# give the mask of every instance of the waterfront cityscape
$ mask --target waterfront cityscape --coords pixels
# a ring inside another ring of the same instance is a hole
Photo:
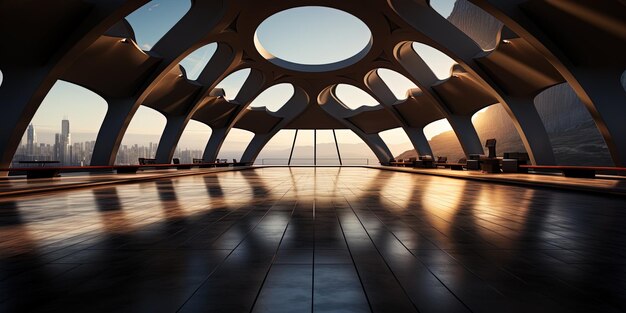
[[[61,122],[61,132],[55,134],[53,143],[38,142],[36,126],[31,123],[28,127],[26,133],[13,159],[12,167],[24,167],[24,162],[37,161],[59,161],[58,165],[67,166],[89,166],[96,141],[72,142],[71,138],[70,123],[69,119],[65,118]],[[121,165],[138,164],[138,158],[153,158],[156,154],[158,143],[150,142],[147,146],[138,144],[128,145],[121,145],[117,155],[115,163]],[[182,163],[192,163],[193,158],[202,158],[203,150],[193,149],[183,149],[179,148],[175,151],[174,158],[179,158]]]

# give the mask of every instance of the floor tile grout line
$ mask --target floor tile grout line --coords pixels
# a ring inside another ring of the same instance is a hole
[[[175,312],[180,312],[189,301],[189,300],[193,298],[197,293],[207,282],[211,277],[226,261],[238,247],[242,244],[252,231],[254,231],[272,209],[273,205],[263,214],[260,220],[256,223],[252,229],[250,229],[242,239],[222,260],[207,276],[206,278],[194,291],[180,306]],[[278,200],[274,201],[274,204],[282,200],[287,192],[284,193]]]
[[[370,300],[370,297],[367,292],[364,285],[363,280],[357,266],[356,267],[356,262],[346,237],[343,226],[340,219],[333,201],[333,211],[335,214],[335,218],[336,218],[342,233],[342,236],[346,245],[348,252],[350,255],[351,261],[358,278],[365,297],[367,301],[370,312],[374,312],[373,307]]]
[[[318,199],[314,198],[313,203],[313,244],[312,267],[312,277],[311,281],[312,281],[311,287],[312,285],[311,292],[311,312],[314,313],[315,303],[315,256],[317,243],[316,236],[316,213],[315,215],[316,208],[316,204],[317,200]]]
[[[354,210],[353,206],[348,200],[344,198],[350,209],[357,219],[358,219],[361,226],[367,235],[370,241],[383,261],[385,265],[391,273],[398,285],[401,289],[411,304],[415,309],[419,313],[421,312],[417,306],[413,301],[409,295],[405,288],[401,283],[397,276],[382,254],[379,249],[374,242],[371,236],[363,224],[363,223]]]
[[[255,307],[259,297],[262,291],[273,265],[285,235],[293,217],[294,212],[297,208],[299,202],[296,201],[289,217],[289,220],[286,225],[280,240],[275,251],[270,264],[267,269],[264,277],[258,290],[249,312],[252,313]],[[287,192],[291,191],[291,188],[287,191]]]

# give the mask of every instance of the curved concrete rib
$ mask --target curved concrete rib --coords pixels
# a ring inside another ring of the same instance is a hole
[[[225,14],[226,7],[222,1],[195,1],[187,14],[155,44],[150,53],[161,57],[162,61],[136,94],[126,99],[120,100],[116,99],[108,101],[128,103],[134,101],[134,108],[127,110],[129,114],[133,114],[159,83],[183,58],[195,50],[195,47],[206,44],[207,36],[213,32],[215,26]],[[104,125],[120,126],[116,129],[110,128],[104,128],[100,131],[106,139],[96,141],[96,145],[92,159],[91,165],[112,165],[118,152],[121,139],[114,138],[123,138],[126,129],[132,119],[132,115],[128,118],[114,117],[108,113],[103,124]],[[168,119],[169,128],[166,135],[166,148],[170,148],[178,137],[177,133],[184,127],[189,119],[174,118],[170,124]],[[167,163],[169,152],[161,152],[160,158]],[[113,112],[121,112],[125,109],[114,109]],[[110,160],[108,164],[100,163],[104,160]],[[96,156],[95,151],[105,154]],[[121,126],[117,121],[126,121]],[[115,145],[110,146],[111,142]],[[111,119],[110,123],[107,119]]]
[[[564,77],[588,109],[608,147],[615,165],[626,166],[626,125],[623,121],[626,114],[626,94],[619,81],[626,59],[625,39],[626,25],[622,20],[614,23],[610,15],[619,12],[624,12],[624,4],[617,1],[595,1],[573,5],[567,1],[556,1],[541,3],[534,1],[508,0],[468,0],[499,19],[508,27],[535,47]],[[610,38],[599,45],[591,45],[581,52],[563,45],[567,39],[554,42],[554,34],[575,38],[582,44],[587,44],[585,39]],[[538,14],[549,9],[565,16],[573,16],[575,21],[559,21],[560,25],[545,20],[543,25],[538,25],[536,21],[542,18],[534,18],[528,14]],[[576,31],[569,34],[558,31],[561,26],[569,29],[584,28],[590,33],[591,38],[577,38]],[[553,29],[547,29],[545,24],[551,24]],[[584,23],[592,23],[594,27],[590,27]],[[576,63],[571,59],[579,59]],[[615,36],[621,33],[621,38]],[[611,57],[606,57],[607,52]]]
[[[263,134],[255,134],[253,138],[245,150],[241,159],[241,162],[248,162],[253,163],[267,143],[282,129],[305,110],[311,99],[303,89],[298,87],[294,86],[294,94],[284,106],[275,113],[270,114],[281,117],[282,119],[278,124],[274,126],[270,132]],[[316,103],[311,105],[317,105]]]
[[[434,99],[434,103],[438,105],[440,110],[449,122],[459,141],[466,155],[475,154],[483,154],[483,149],[476,131],[471,121],[471,115],[457,115],[452,113],[445,105],[432,89],[432,86],[440,82],[429,67],[419,55],[414,51],[410,42],[406,42],[397,47],[395,53],[396,59],[409,75],[409,77],[425,94]]]
[[[41,64],[31,60],[19,61],[19,55],[30,55],[24,53],[22,44],[13,44],[2,47],[0,54],[0,67],[3,71],[4,79],[0,94],[0,103],[9,104],[3,106],[3,113],[0,117],[0,168],[7,168],[10,164],[28,124],[32,119],[42,101],[67,67],[104,33],[121,19],[149,1],[145,0],[116,1],[104,0],[95,0],[83,5],[90,7],[81,9],[80,20],[64,29],[58,29],[57,23],[49,18],[37,17],[36,13],[45,16],[51,12],[40,5],[39,10],[28,9],[34,21],[27,29],[46,29],[48,36],[56,38],[66,38],[66,41],[49,50],[39,48],[34,50],[41,56]],[[25,5],[27,9],[31,2],[7,2],[0,5],[0,10],[4,10],[2,6],[18,6]],[[5,38],[13,38],[4,32],[16,33],[16,29],[5,28],[0,30],[0,37]],[[70,12],[76,8],[60,7],[55,3],[49,2],[54,9]],[[7,18],[23,19],[22,16],[14,15]],[[4,23],[14,24],[10,20]],[[6,172],[0,172],[0,175],[6,175]],[[62,36],[53,32],[61,32]],[[67,33],[68,28],[72,33]]]
[[[160,140],[155,157],[158,163],[170,163],[172,159],[180,139],[189,121],[192,117],[202,100],[207,97],[218,81],[234,63],[236,58],[235,53],[229,45],[225,44],[219,44],[216,52],[198,77],[197,82],[204,86],[203,90],[200,94],[189,107],[185,109],[185,115],[166,115],[167,123]]]
[[[398,13],[415,29],[437,44],[437,48],[441,49],[456,61],[473,77],[478,79],[479,83],[495,97],[505,108],[515,125],[533,164],[543,164],[547,165],[554,164],[555,160],[551,143],[545,127],[536,110],[533,102],[534,96],[530,95],[522,98],[515,98],[504,92],[483,70],[474,59],[483,57],[489,52],[484,52],[477,44],[464,33],[438,14],[432,9],[403,0],[396,0],[397,9],[403,8]],[[461,124],[467,124],[466,120]],[[542,91],[537,89],[536,93]]]
[[[399,101],[379,75],[377,69],[367,74],[365,78],[365,83],[384,108],[386,108],[396,119],[402,126],[403,129],[407,135],[416,151],[421,155],[433,155],[430,145],[422,129],[417,129],[409,126],[404,117],[392,106]]]
[[[231,103],[238,103],[238,108],[232,113],[226,126],[221,128],[213,129],[202,158],[206,161],[211,162],[216,160],[221,147],[229,132],[235,124],[241,117],[247,107],[264,89],[266,85],[266,80],[265,75],[260,71],[253,68],[236,97]]]
[[[335,118],[347,128],[351,130],[365,142],[375,154],[381,164],[389,164],[389,162],[393,157],[393,155],[386,144],[378,134],[367,134],[346,119],[348,117],[355,113],[346,107],[341,102],[334,93],[336,86],[331,86],[323,90],[318,97],[318,101],[321,108]]]

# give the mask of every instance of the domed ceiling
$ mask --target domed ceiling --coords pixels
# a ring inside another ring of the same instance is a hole
[[[187,123],[192,119],[210,126],[213,131],[204,154],[205,160],[214,160],[231,128],[245,129],[254,133],[254,138],[246,150],[242,161],[253,161],[268,141],[281,129],[350,129],[368,144],[383,164],[393,157],[379,132],[402,127],[419,154],[433,154],[422,129],[430,123],[444,118],[449,121],[466,154],[483,153],[483,147],[471,122],[472,114],[497,102],[505,107],[533,161],[540,164],[555,163],[549,138],[533,103],[534,98],[545,89],[568,82],[586,105],[609,148],[615,164],[626,163],[626,96],[620,81],[626,65],[626,11],[619,1],[470,0],[456,2],[473,9],[457,10],[453,19],[442,16],[425,0],[292,0],[288,1],[228,0],[195,0],[186,14],[147,52],[137,44],[134,30],[125,18],[149,1],[71,0],[9,2],[0,3],[0,32],[7,47],[0,48],[1,102],[10,104],[2,124],[3,164],[9,163],[18,140],[45,95],[55,81],[60,79],[88,88],[107,100],[109,108],[97,141],[92,164],[111,164],[134,112],[143,104],[166,115],[167,123],[156,159],[169,160]],[[291,85],[294,93],[282,107],[270,109],[249,105],[265,91],[276,85]],[[426,59],[415,51],[415,45],[424,45],[446,55],[456,63],[445,77],[433,71]],[[216,45],[214,55],[197,75],[190,77],[179,63],[195,51],[208,45]],[[358,88],[378,102],[353,109],[336,94],[342,84]],[[240,91],[230,100],[217,85],[229,75],[243,69],[250,71]],[[279,42],[266,29],[274,29],[282,25],[281,33],[297,33],[298,27],[320,27],[326,35],[316,38],[302,38],[292,34],[292,42]],[[399,98],[381,76],[384,71],[398,73],[416,86]],[[315,14],[299,17],[302,10],[323,12],[328,19],[315,19]],[[333,26],[333,18],[350,20],[345,29]],[[463,26],[463,20],[478,20],[481,27],[471,29]]]

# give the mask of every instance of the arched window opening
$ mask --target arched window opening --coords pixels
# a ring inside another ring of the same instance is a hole
[[[475,113],[472,117],[472,122],[477,132],[483,146],[487,139],[494,138],[497,140],[497,148],[496,150],[497,156],[502,156],[506,152],[519,152],[523,153],[527,152],[516,128],[515,127],[511,118],[500,103],[496,103]],[[488,149],[484,148],[485,154],[488,155]]]
[[[222,88],[226,95],[226,100],[231,100],[235,99],[242,87],[250,73],[252,69],[246,68],[248,69],[243,69],[230,74],[219,83],[215,88]]]
[[[44,99],[32,119],[14,156],[12,167],[24,167],[18,162],[35,160],[44,161],[59,161],[61,166],[84,166],[90,163],[97,135],[104,119],[108,106],[107,102],[97,94],[83,87],[67,82],[59,80],[54,85]]]
[[[140,106],[131,121],[125,133],[117,154],[115,163],[120,165],[131,164],[138,164],[138,158],[155,158],[159,142],[167,122],[165,116],[155,110],[145,106]]]
[[[460,159],[466,157],[459,141],[449,122],[445,119],[442,119],[431,123],[424,128],[424,132],[429,142],[434,155],[434,157],[441,156],[447,157],[450,162],[456,162]]]
[[[313,130],[299,129],[295,144],[291,161],[291,165],[314,165],[314,153],[313,149],[314,143],[314,137]]]
[[[394,71],[387,69],[381,68],[377,70],[377,72],[383,81],[394,94],[398,100],[405,100],[407,97],[407,90],[418,88],[413,82],[403,75]]]
[[[211,43],[200,48],[196,50],[183,59],[179,64],[185,69],[188,80],[196,80],[207,65],[210,60],[216,51],[218,46],[218,43]]]
[[[238,161],[240,160],[244,152],[254,136],[254,133],[242,129],[232,128],[226,138],[220,150],[218,155],[218,159],[226,159],[230,163],[234,159]]]
[[[191,1],[171,0],[157,0],[149,2],[126,17],[126,18],[131,25],[135,33],[136,41],[139,47],[146,51],[151,50],[158,41],[188,12],[191,7]]]
[[[259,154],[255,162],[255,165],[287,165],[295,133],[295,130],[287,129],[283,129],[278,132],[265,146]]]
[[[412,46],[414,50],[424,61],[429,67],[438,79],[443,80],[449,78],[451,75],[451,69],[453,65],[457,64],[454,60],[444,53],[428,45],[417,42],[413,42]]]
[[[212,132],[211,128],[205,124],[194,120],[190,120],[187,125],[179,141],[174,154],[174,158],[179,158],[181,163],[188,164],[193,162],[193,159],[202,159],[205,146],[209,139]]]
[[[0,70],[0,87],[2,86],[3,80],[4,79],[2,70]]]
[[[395,159],[407,159],[411,157],[416,157],[417,153],[414,148],[408,136],[402,127],[391,129],[380,132],[379,135],[387,145]]]
[[[339,147],[339,150],[341,154],[343,165],[360,165],[377,164],[378,160],[375,154],[363,140],[351,130],[347,129],[339,129],[335,130]]]
[[[337,150],[337,146],[335,145],[335,141],[332,130],[317,130],[316,146],[317,154],[316,152],[317,160],[316,164],[319,166],[340,166],[339,156]]]
[[[537,110],[544,124],[553,147],[557,164],[564,165],[596,165],[613,166],[608,149],[589,112],[568,83],[563,83],[544,90],[534,100]]]
[[[347,107],[353,110],[355,110],[362,106],[376,106],[380,104],[370,95],[366,92],[359,88],[351,85],[345,84],[338,84],[335,90],[337,98]]]
[[[257,108],[265,107],[268,110],[272,112],[276,112],[286,104],[291,98],[294,94],[294,88],[292,84],[286,83],[282,83],[270,87],[261,93],[250,105],[250,107]]]
[[[503,25],[499,20],[467,0],[431,0],[430,4],[432,8],[456,27],[463,32],[480,46],[485,51],[494,49],[497,44],[497,37],[499,32]]]

